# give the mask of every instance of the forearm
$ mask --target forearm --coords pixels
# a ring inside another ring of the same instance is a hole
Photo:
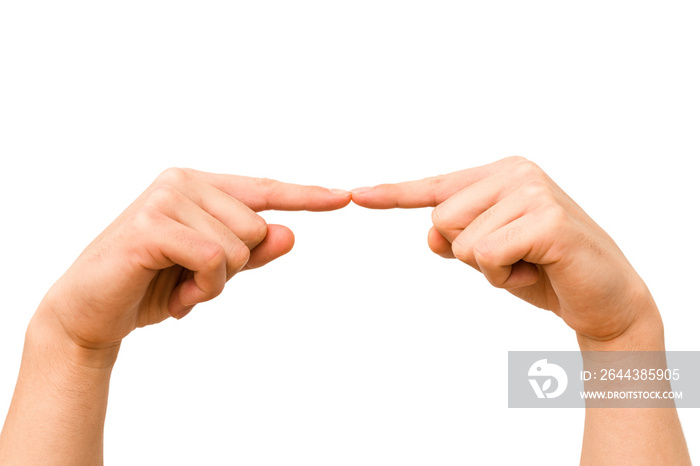
[[[675,407],[641,408],[598,408],[586,406],[581,465],[616,465],[621,464],[650,465],[691,465],[687,447]],[[579,344],[582,351],[645,351],[664,352],[663,328],[656,306],[650,304],[646,310],[643,318],[636,322],[634,328],[613,341],[605,342],[593,342],[579,335]]]
[[[102,350],[91,350],[80,347],[59,331],[58,323],[50,312],[40,309],[33,318],[27,331],[20,372],[14,395],[0,439],[0,465],[29,464],[72,465],[93,465],[102,464],[104,423],[106,412],[110,375],[118,350],[118,346]]]

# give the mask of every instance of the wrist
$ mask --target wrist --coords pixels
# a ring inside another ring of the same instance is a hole
[[[632,310],[634,317],[626,328],[613,338],[607,339],[600,339],[577,333],[577,338],[581,351],[665,351],[663,324],[660,313],[651,295],[647,293],[644,297],[636,301]]]
[[[116,361],[120,345],[120,342],[97,348],[81,344],[71,335],[67,331],[49,305],[42,303],[33,316],[28,326],[25,338],[25,351],[40,352],[60,362],[69,368],[78,369],[95,369],[111,371]]]

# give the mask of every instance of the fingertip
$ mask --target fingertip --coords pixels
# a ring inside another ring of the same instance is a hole
[[[511,266],[511,270],[510,273],[502,286],[503,288],[510,289],[520,288],[533,285],[538,282],[540,275],[540,269],[534,264],[520,260]]]
[[[358,195],[360,195],[370,191],[374,188],[372,187],[358,187],[360,188],[355,188],[350,191],[351,192],[353,196]]]
[[[373,197],[372,192],[377,187],[359,187],[351,190],[351,196],[352,202],[359,206],[369,208],[378,208],[376,201]]]
[[[442,235],[435,227],[431,227],[428,233],[428,237],[427,239],[429,247],[432,252],[444,258],[455,258],[455,257],[452,251],[452,244],[446,239]]]
[[[414,182],[404,182],[395,184],[380,184],[370,188],[366,187],[356,188],[351,190],[354,202],[363,207],[375,209],[416,208],[433,206],[437,205],[435,196],[429,189]]]
[[[350,191],[339,189],[329,189],[331,188],[327,189],[333,194],[336,196],[345,197],[351,195]]]
[[[276,250],[280,252],[278,257],[291,251],[295,243],[295,236],[292,230],[283,225],[273,224],[268,224],[268,238],[272,236],[270,242],[276,246]]]
[[[540,269],[534,264],[521,260],[511,265],[491,267],[485,267],[482,263],[480,266],[484,275],[491,284],[495,287],[508,290],[512,290],[529,286],[536,284],[540,278]]]
[[[295,237],[292,231],[284,225],[268,224],[268,233],[265,239],[251,251],[250,258],[245,268],[247,270],[258,268],[290,252],[294,245],[295,241]]]
[[[345,207],[351,203],[352,199],[352,194],[350,191],[338,190],[333,190],[336,191],[342,191],[343,193],[342,195],[337,193],[335,194],[341,199],[337,206],[337,209]]]
[[[179,287],[174,290],[169,299],[168,305],[167,309],[169,314],[175,319],[179,320],[186,316],[194,307],[194,305],[187,306],[182,303],[180,298]]]
[[[183,318],[190,313],[190,311],[196,306],[187,306],[180,312],[178,316],[174,317],[178,320],[182,319]]]
[[[343,189],[337,189],[323,188],[327,194],[321,196],[320,202],[311,203],[303,210],[318,211],[330,211],[339,209],[345,207],[351,202],[352,196],[351,192]]]

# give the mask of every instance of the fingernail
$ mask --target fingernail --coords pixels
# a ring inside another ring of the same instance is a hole
[[[329,189],[330,192],[338,196],[344,197],[350,195],[350,192],[346,190],[336,189]]]
[[[373,187],[361,187],[359,188],[355,188],[351,190],[351,193],[356,194],[361,194],[369,191],[373,189]]]

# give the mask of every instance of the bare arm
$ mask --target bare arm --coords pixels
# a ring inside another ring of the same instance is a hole
[[[670,401],[667,407],[606,408],[590,406],[594,402],[587,401],[581,459],[581,465],[627,464],[648,465],[690,465],[691,461],[675,405]],[[649,308],[648,315],[655,316],[646,321],[641,319],[629,330],[613,340],[594,343],[579,337],[579,345],[582,351],[642,351],[665,352],[662,321],[653,300],[650,296],[646,304]],[[670,390],[670,383],[660,382],[664,391]],[[584,364],[588,357],[584,355]],[[659,364],[650,367],[661,367]]]
[[[664,351],[663,328],[660,314],[646,286],[611,238],[534,163],[519,157],[512,157],[487,165],[426,179],[353,190],[353,201],[361,206],[380,209],[434,207],[428,241],[430,248],[442,257],[459,259],[482,273],[493,286],[499,287],[532,304],[555,313],[576,332],[581,351],[642,350]],[[611,464],[691,464],[676,409],[587,408],[581,463],[594,465]]]
[[[283,226],[267,224],[256,212],[267,209],[320,211],[340,208],[350,203],[350,193],[334,191],[319,187],[291,185],[275,181],[170,168],[165,172],[95,240],[88,247],[46,295],[28,326],[20,372],[12,402],[0,438],[0,464],[96,465],[102,463],[103,433],[110,377],[122,339],[136,328],[157,323],[170,317],[183,318],[197,304],[213,298],[222,291],[226,282],[240,271],[264,265],[289,251],[295,242],[292,232]]]
[[[102,463],[103,440],[102,436],[107,406],[107,398],[111,371],[118,352],[118,346],[103,350],[86,349],[74,344],[70,339],[61,338],[61,328],[55,328],[56,323],[48,309],[40,309],[33,318],[27,331],[20,372],[14,395],[0,439],[0,464],[14,465],[37,464],[57,464],[97,465]]]

